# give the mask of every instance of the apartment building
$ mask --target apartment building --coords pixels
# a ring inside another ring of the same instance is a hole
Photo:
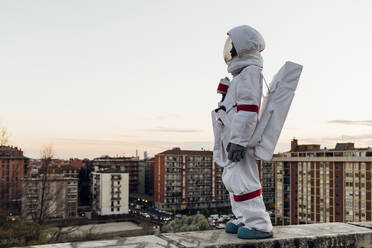
[[[139,169],[140,159],[137,157],[114,157],[104,156],[97,158],[93,159],[93,164],[94,172],[106,172],[129,173],[129,193],[134,195],[135,198],[139,190]]]
[[[23,156],[23,151],[17,147],[7,146],[0,146],[0,208],[5,209],[11,212],[15,213],[19,213],[21,209],[22,183],[22,178],[27,175],[27,172],[29,163],[29,159]]]
[[[353,143],[337,143],[334,149],[321,148],[318,144],[300,145],[295,138],[291,143],[291,151],[275,155],[272,161],[272,167],[274,168],[275,188],[276,224],[282,225],[293,224],[318,223],[329,222],[346,222],[371,221],[372,219],[371,192],[372,148],[355,148]]]
[[[259,160],[257,163],[258,168],[261,182],[263,199],[267,210],[273,211],[275,208],[275,184],[276,178],[274,175],[274,169],[271,162],[267,162]]]
[[[67,177],[62,174],[40,174],[36,173],[22,179],[22,216],[26,218],[31,218],[33,219],[41,217],[43,219],[62,219],[73,218],[77,216],[78,198],[78,178]]]
[[[146,159],[140,160],[139,164],[138,173],[138,190],[136,195],[138,200],[138,198],[143,200],[143,199],[147,200],[148,205],[152,205],[154,204],[153,199],[153,170],[154,158],[150,159]],[[135,194],[132,195],[135,196]]]
[[[60,159],[51,159],[51,160],[47,166],[43,165],[44,162],[43,159],[30,159],[30,163],[28,175],[40,173],[41,174],[45,173],[46,168],[47,169],[49,174],[62,174],[66,177],[71,177],[78,178],[80,168],[80,161],[82,164],[82,161],[77,159],[64,160]]]
[[[165,151],[156,155],[154,161],[154,199],[156,208],[168,210],[200,209],[205,208],[214,208],[230,206],[228,193],[223,184],[221,177],[223,168],[217,166],[213,160],[213,153],[209,151],[181,150],[179,147],[174,149]]]
[[[146,158],[144,160],[147,165],[145,172],[145,194],[152,196],[154,195],[154,158]]]
[[[92,210],[98,215],[102,216],[107,215],[111,215],[128,214],[129,206],[129,173],[119,173],[106,171],[104,172],[94,172],[92,176],[93,180],[92,189]]]

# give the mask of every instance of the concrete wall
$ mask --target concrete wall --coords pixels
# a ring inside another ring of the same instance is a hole
[[[62,248],[80,248],[87,247],[91,248],[100,247],[114,248],[125,247],[158,248],[163,247],[173,248],[180,247],[191,247],[228,248],[232,247],[236,248],[240,247],[251,248],[255,247],[262,248],[273,248],[310,247],[315,248],[338,247],[368,248],[372,247],[372,222],[366,222],[362,223],[331,223],[300,225],[284,226],[274,227],[274,238],[259,240],[243,240],[238,238],[233,234],[228,234],[223,230],[216,230],[193,232],[173,233],[156,235],[122,238],[111,240],[93,241],[83,242],[54,244],[34,247],[49,248],[55,247]]]
[[[111,211],[111,174],[103,174],[102,172],[100,179],[100,187],[101,185],[100,196],[101,201],[100,203],[101,211],[101,215],[108,215],[113,214]]]

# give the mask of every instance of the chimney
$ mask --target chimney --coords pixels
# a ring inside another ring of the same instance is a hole
[[[291,142],[291,150],[289,151],[293,152],[297,150],[296,149],[298,145],[298,140],[294,138],[293,139]]]

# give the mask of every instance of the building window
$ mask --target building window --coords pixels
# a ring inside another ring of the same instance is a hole
[[[114,208],[111,208],[111,212],[114,212]]]
[[[117,211],[120,211],[120,207],[119,208],[118,206]]]

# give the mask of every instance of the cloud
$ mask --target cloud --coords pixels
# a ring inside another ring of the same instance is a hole
[[[56,157],[61,158],[71,158],[69,157],[88,158],[92,159],[104,155],[116,156],[114,155],[127,156],[134,156],[136,151],[137,150],[141,156],[143,151],[147,151],[149,156],[154,156],[154,155],[174,147],[180,147],[181,149],[192,150],[201,150],[199,149],[211,150],[213,146],[212,141],[205,140],[187,141],[173,141],[157,139],[153,140],[148,139],[142,140],[137,139],[133,140],[96,139],[72,138],[55,138],[51,141],[54,145],[56,153]],[[25,147],[27,151],[27,156],[35,158],[40,157],[40,151],[38,148],[39,144],[36,148],[29,146]]]
[[[87,139],[81,138],[83,139],[71,138],[55,138],[57,139],[53,139],[58,143],[63,144],[83,145],[104,146],[132,146],[145,144],[153,146],[156,146],[164,144],[164,141],[156,140],[128,140],[122,141],[124,140],[98,139]]]
[[[196,129],[182,129],[172,128],[160,127],[156,127],[158,128],[150,129],[146,129],[145,131],[151,132],[155,132],[172,133],[197,133],[202,132],[202,130]]]
[[[301,145],[302,144],[319,144],[326,147],[330,148],[334,147],[336,143],[351,142],[355,143],[357,148],[358,147],[368,147],[372,146],[372,134],[360,134],[356,135],[347,135],[335,136],[321,137],[303,138],[299,139]]]
[[[344,135],[337,137],[333,138],[333,140],[342,140],[340,141],[347,140],[357,140],[355,141],[359,140],[372,139],[372,134],[361,134],[359,135]],[[332,139],[331,137],[330,139]]]
[[[186,150],[198,150],[202,149],[207,150],[212,150],[213,148],[213,144],[215,144],[211,141],[191,141],[189,142],[182,142],[180,145],[180,147]]]
[[[309,142],[317,143],[328,142],[357,142],[360,140],[371,140],[372,138],[372,134],[360,134],[358,135],[345,135],[329,137],[323,137],[305,138],[301,139],[302,141]]]
[[[160,121],[167,120],[180,120],[183,118],[179,115],[175,114],[170,114],[166,115],[162,115],[154,116],[153,119],[156,120],[162,120]]]
[[[349,120],[330,120],[332,121],[328,121],[328,123],[332,123],[348,125],[357,125],[368,126],[372,126],[372,120],[353,121]]]

